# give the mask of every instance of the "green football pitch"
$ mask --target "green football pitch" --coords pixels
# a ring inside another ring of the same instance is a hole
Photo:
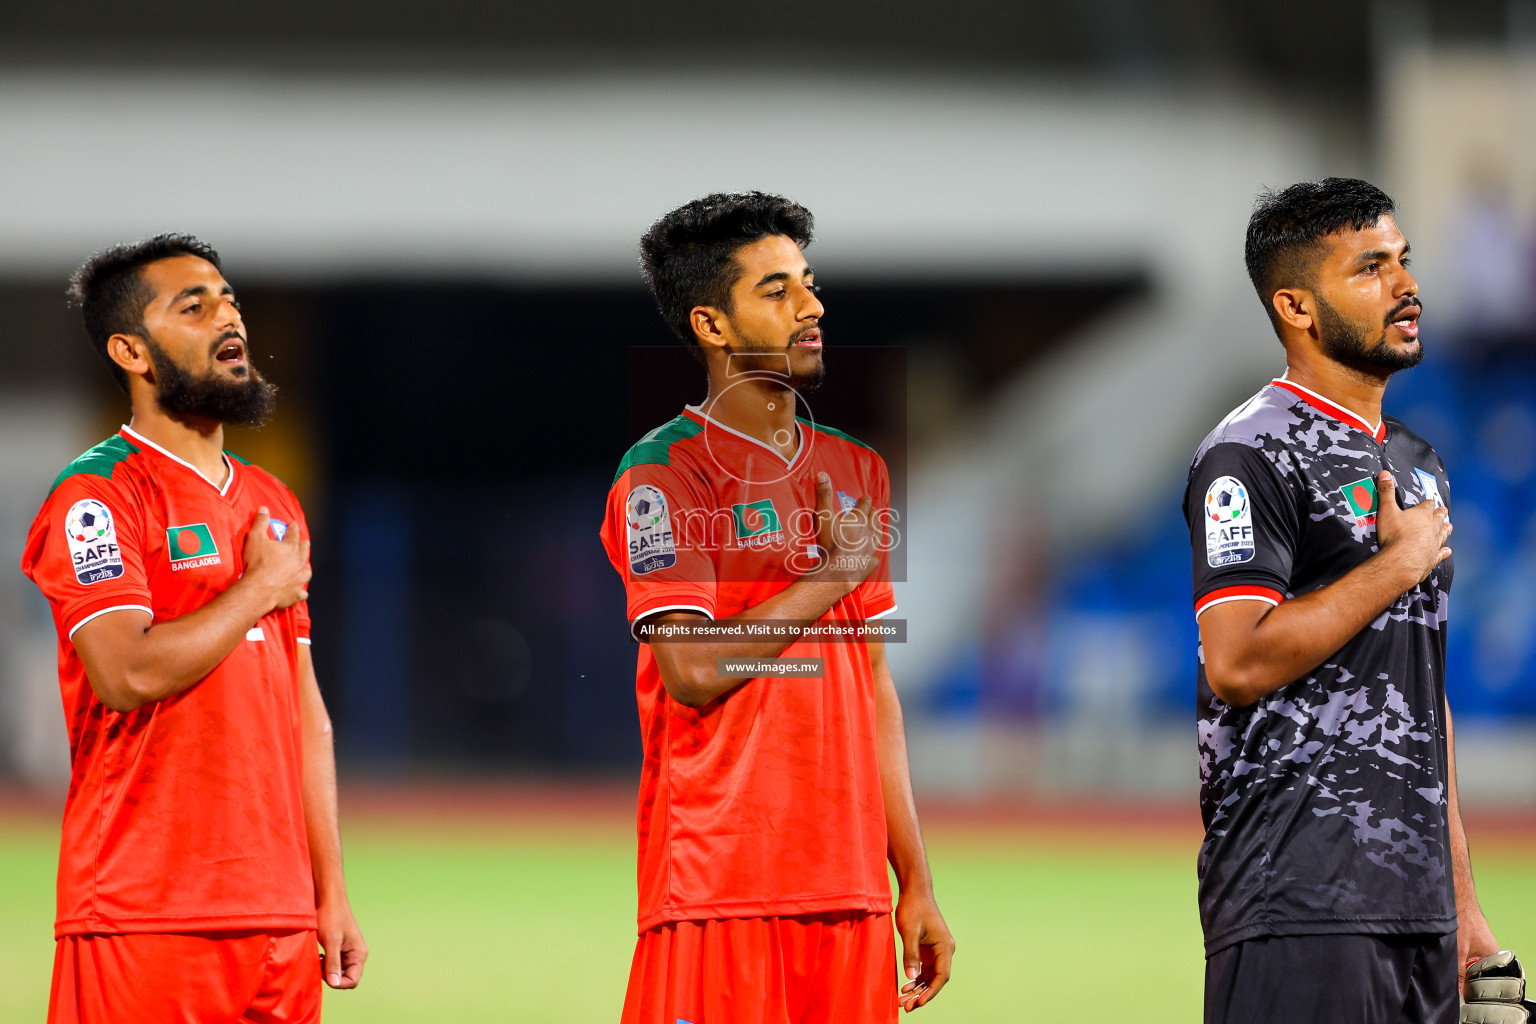
[[[443,820],[368,816],[347,830],[347,863],[354,905],[373,951],[361,989],[327,995],[326,1020],[335,1024],[455,1021],[616,1022],[633,944],[633,845],[621,819],[558,824],[530,819]],[[930,826],[929,844],[939,899],[959,943],[954,980],[942,996],[911,1019],[933,1023],[1075,1020],[1085,999],[1100,1007],[1131,1007],[1136,1021],[1189,1023],[1200,1019],[1201,948],[1194,903],[1193,839],[1185,830],[1039,829],[1016,823],[1002,829],[955,824]],[[42,1021],[53,949],[50,937],[56,830],[31,814],[0,818],[0,1021]],[[1536,851],[1522,841],[1497,844],[1477,857],[1480,891],[1502,943],[1518,950],[1536,948]]]

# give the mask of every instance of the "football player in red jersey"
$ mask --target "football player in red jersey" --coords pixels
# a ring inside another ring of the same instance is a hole
[[[706,400],[648,434],[626,454],[611,490],[601,538],[626,587],[628,619],[640,645],[636,681],[644,751],[639,808],[639,936],[623,1016],[624,1024],[805,1024],[884,1021],[929,1002],[948,980],[954,942],[936,904],[911,792],[900,704],[880,641],[740,636],[709,640],[662,638],[667,630],[730,627],[759,619],[796,628],[868,623],[895,610],[888,566],[889,481],[884,462],[872,449],[840,431],[797,417],[797,395],[823,378],[821,304],[803,251],[813,232],[810,212],[781,196],[709,195],[663,216],[642,239],[642,263],[665,320],[704,358],[710,381]],[[771,665],[733,668],[727,661],[821,659],[816,678],[774,677]],[[887,862],[901,887],[893,918],[903,946],[902,976],[897,978]]]
[[[331,728],[311,662],[307,603],[309,531],[296,497],[271,475],[223,451],[223,424],[260,424],[272,413],[275,390],[251,364],[240,310],[213,249],[191,236],[163,235],[96,253],[77,273],[71,287],[91,340],[131,400],[132,422],[65,468],[31,527],[22,567],[50,601],[59,637],[59,672],[73,765],[62,830],[50,1022],[236,1021],[309,1022],[320,1018],[321,979],[336,989],[357,986],[368,952],[349,905],[342,869]]]

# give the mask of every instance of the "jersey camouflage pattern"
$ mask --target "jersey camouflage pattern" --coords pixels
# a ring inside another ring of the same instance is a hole
[[[1198,861],[1200,911],[1208,954],[1253,937],[1326,933],[1443,934],[1456,928],[1449,845],[1444,697],[1445,633],[1453,566],[1449,558],[1316,669],[1247,708],[1230,707],[1211,692],[1199,657],[1197,715],[1202,815],[1206,830]],[[1226,600],[1258,600],[1275,604],[1334,582],[1376,552],[1376,473],[1390,469],[1403,507],[1427,500],[1448,504],[1450,485],[1435,449],[1391,417],[1375,425],[1282,378],[1236,409],[1202,443],[1191,465],[1184,506],[1192,541],[1195,614]]]

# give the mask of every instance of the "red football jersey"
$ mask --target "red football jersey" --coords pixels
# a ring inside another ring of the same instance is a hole
[[[240,576],[242,541],[260,505],[270,508],[274,533],[308,532],[298,501],[284,485],[258,467],[229,459],[230,478],[221,490],[188,464],[126,427],[66,467],[32,525],[21,567],[50,601],[59,639],[59,675],[73,763],[65,808],[57,889],[56,935],[316,927],[315,904],[302,802],[298,643],[309,643],[309,616],[305,604],[269,613],[206,678],[179,694],[128,713],[112,712],[95,697],[71,638],[86,621],[115,609],[141,608],[164,622],[206,605]]]
[[[698,710],[679,704],[667,695],[649,644],[638,648],[637,691],[644,754],[639,800],[639,930],[669,921],[812,914],[835,910],[890,911],[885,817],[877,754],[874,680],[866,643],[798,640],[780,657],[825,659],[822,679],[755,678]],[[826,472],[845,507],[867,493],[878,510],[889,509],[889,478],[881,456],[849,436],[801,420],[799,446],[793,459],[688,407],[683,415],[649,434],[627,453],[612,487],[601,534],[608,556],[625,581],[629,622],[665,609],[693,609],[719,620],[762,603],[808,569],[804,547],[815,540],[816,478]],[[861,622],[888,614],[896,608],[885,560],[873,576],[830,610],[825,618]]]

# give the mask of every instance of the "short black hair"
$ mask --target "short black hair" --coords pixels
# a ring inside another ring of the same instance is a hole
[[[212,246],[189,234],[164,233],[136,242],[118,244],[92,254],[72,275],[67,292],[70,303],[81,308],[87,335],[92,345],[107,363],[119,387],[127,392],[127,373],[108,356],[107,341],[115,333],[144,334],[143,311],[153,298],[143,281],[141,271],[148,264],[180,255],[194,255],[221,269],[220,258]]]
[[[773,235],[787,236],[803,249],[813,241],[814,218],[808,209],[788,198],[758,191],[742,193],[715,193],[689,202],[658,219],[640,239],[640,257],[643,276],[652,291],[663,319],[682,340],[697,346],[688,317],[696,306],[711,306],[730,312],[730,289],[741,271],[734,254],[743,246]]]
[[[1316,267],[1325,252],[1324,237],[1347,227],[1360,231],[1396,209],[1393,199],[1373,184],[1359,179],[1331,177],[1315,182],[1301,182],[1277,191],[1266,189],[1258,196],[1246,232],[1245,259],[1248,274],[1278,335],[1280,322],[1271,300],[1277,289],[1313,286]]]

